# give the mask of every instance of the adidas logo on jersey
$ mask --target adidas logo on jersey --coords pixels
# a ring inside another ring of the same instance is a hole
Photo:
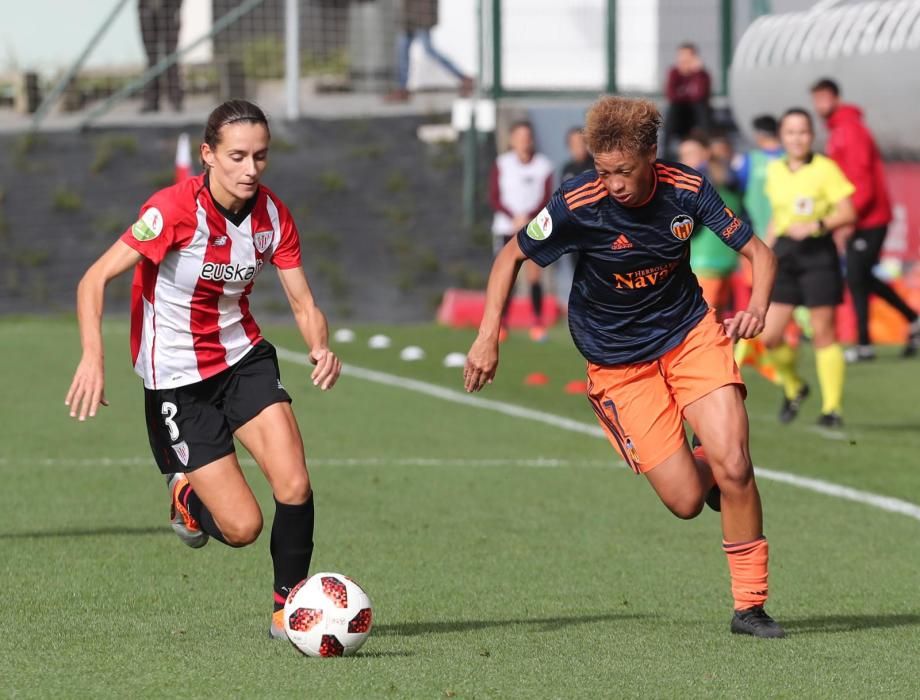
[[[620,234],[618,238],[617,238],[610,247],[614,250],[621,250],[630,249],[634,246],[624,234]]]

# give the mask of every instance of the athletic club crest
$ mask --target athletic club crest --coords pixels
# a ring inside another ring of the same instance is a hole
[[[268,231],[256,232],[254,235],[254,244],[259,253],[264,253],[271,243],[275,232],[270,230]]]
[[[682,241],[687,240],[693,232],[694,226],[694,220],[689,216],[685,214],[679,214],[672,219],[670,226],[670,230],[675,237]]]
[[[184,466],[188,466],[189,456],[189,448],[185,440],[171,446],[177,456]]]

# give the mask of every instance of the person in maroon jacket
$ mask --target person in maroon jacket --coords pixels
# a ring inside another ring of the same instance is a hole
[[[813,85],[811,91],[814,108],[820,117],[825,120],[828,131],[827,155],[836,162],[856,188],[852,200],[858,216],[854,234],[846,242],[846,275],[858,321],[858,345],[847,352],[847,359],[852,362],[871,360],[875,358],[869,333],[868,304],[870,293],[879,296],[903,315],[909,324],[908,338],[903,353],[905,357],[916,355],[920,346],[920,321],[916,312],[888,284],[876,277],[873,270],[878,261],[892,215],[892,209],[886,186],[883,164],[879,151],[871,133],[863,122],[860,108],[841,102],[839,85],[834,81],[825,77]]]
[[[711,79],[702,62],[696,46],[690,42],[679,45],[675,63],[669,70],[665,92],[669,104],[667,110],[664,127],[664,152],[671,152],[673,139],[682,140],[692,132],[698,130],[706,132],[710,126],[709,102],[711,94]]]

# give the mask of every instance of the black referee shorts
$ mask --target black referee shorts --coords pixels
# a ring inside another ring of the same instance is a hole
[[[843,300],[843,281],[840,259],[831,236],[827,235],[798,241],[784,236],[778,238],[774,246],[778,266],[771,302],[796,306],[802,305],[809,308],[839,305]]]
[[[189,472],[234,452],[233,433],[271,404],[292,401],[282,385],[276,351],[269,342],[262,340],[233,366],[200,382],[170,389],[155,390],[145,389],[145,407],[149,442],[161,473]]]

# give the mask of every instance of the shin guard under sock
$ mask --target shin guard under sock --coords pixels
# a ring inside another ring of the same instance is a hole
[[[768,594],[768,546],[766,537],[762,536],[752,541],[740,543],[730,543],[723,541],[723,549],[727,556],[731,578],[732,592],[735,610],[743,610],[758,606],[762,607],[766,602]]]
[[[282,607],[289,592],[295,585],[307,577],[313,552],[314,510],[313,493],[304,504],[293,505],[281,503],[276,500],[276,509],[271,534],[270,548],[274,570],[275,609]]]

